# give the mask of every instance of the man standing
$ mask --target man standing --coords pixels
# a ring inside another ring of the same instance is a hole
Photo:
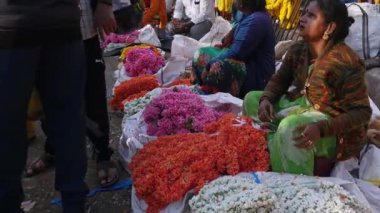
[[[85,61],[79,21],[80,21],[80,13],[77,0],[35,0],[31,1],[7,0],[0,3],[0,96],[2,101],[0,107],[0,212],[9,213],[20,212],[20,204],[23,198],[21,178],[26,159],[26,124],[27,108],[33,86],[35,83],[40,93],[46,118],[46,133],[56,151],[56,188],[61,192],[64,212],[71,213],[84,212],[85,197],[87,190],[84,180],[86,169],[85,140],[83,110],[83,104],[85,73]]]

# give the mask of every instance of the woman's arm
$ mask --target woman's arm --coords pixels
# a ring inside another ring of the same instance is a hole
[[[341,134],[350,130],[358,127],[367,125],[370,119],[372,110],[371,110],[366,86],[365,81],[365,69],[363,64],[361,64],[354,68],[350,68],[345,72],[339,72],[335,79],[344,79],[342,84],[334,86],[336,94],[340,94],[342,100],[339,101],[344,109],[346,113],[343,113],[329,120],[319,122],[318,124],[320,128],[322,136],[337,135]]]
[[[216,60],[233,59],[240,60],[244,60],[248,58],[254,49],[256,49],[258,45],[263,38],[266,28],[258,21],[260,20],[251,19],[249,20],[244,20],[240,25],[240,26],[235,29],[234,37],[231,45],[228,51],[221,55],[214,59]]]

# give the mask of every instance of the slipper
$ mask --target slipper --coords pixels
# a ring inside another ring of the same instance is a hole
[[[119,181],[119,173],[117,167],[114,162],[110,161],[102,161],[97,163],[97,172],[99,183],[101,187],[108,187],[113,185]]]
[[[26,169],[25,174],[26,177],[31,177],[44,172],[48,170],[54,166],[54,156],[50,154],[45,154],[47,153],[43,154],[32,162]]]

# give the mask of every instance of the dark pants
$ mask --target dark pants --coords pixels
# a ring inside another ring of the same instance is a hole
[[[33,85],[36,83],[40,93],[46,117],[46,133],[56,151],[56,189],[62,192],[64,212],[78,212],[84,204],[87,188],[84,181],[86,171],[85,138],[83,111],[83,102],[85,74],[84,57],[82,41],[65,42],[15,49],[0,49],[0,95],[1,99],[0,112],[0,212],[19,212],[20,203],[23,198],[21,180],[22,172],[25,167],[27,146],[26,129],[27,108]]]
[[[104,75],[105,67],[102,57],[102,52],[98,37],[94,36],[93,38],[85,40],[84,42],[86,61],[86,73],[85,98],[86,129],[87,135],[93,144],[98,154],[97,161],[102,161],[109,160],[113,152],[109,147],[109,122],[107,106],[105,74]],[[48,138],[45,144],[45,152],[54,155],[54,150]],[[43,123],[43,129],[47,126]]]

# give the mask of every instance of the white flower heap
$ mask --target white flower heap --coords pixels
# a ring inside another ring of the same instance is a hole
[[[144,96],[131,101],[127,102],[124,106],[125,117],[129,117],[141,111],[142,110],[149,104],[153,97],[150,95],[148,94]]]
[[[192,212],[201,213],[226,212],[230,213],[259,212],[269,212],[275,209],[276,197],[263,185],[254,183],[252,179],[236,176],[224,176],[213,181],[206,185],[199,193],[190,200],[190,204]]]
[[[237,176],[224,176],[213,181],[208,184],[194,197],[189,202],[192,212],[198,213],[215,212],[221,213],[260,212],[269,212],[280,213],[287,212],[318,213],[322,212],[337,213],[354,213],[358,212],[363,213],[370,213],[371,211],[368,207],[361,203],[341,187],[332,183],[316,178],[296,178],[302,176],[294,176],[294,179],[283,179],[280,174],[263,179],[263,184],[256,184],[252,178]]]
[[[298,183],[296,179],[292,181],[285,181],[278,179],[272,179],[266,179],[265,183],[276,196],[278,198],[277,209],[275,212],[301,212],[314,213],[327,212],[331,213],[334,212],[338,213],[342,212],[347,213],[353,213],[358,212],[363,213],[372,212],[369,208],[363,205],[355,198],[346,191],[340,186],[334,184],[323,180],[310,178],[310,184],[303,182],[302,184]]]

